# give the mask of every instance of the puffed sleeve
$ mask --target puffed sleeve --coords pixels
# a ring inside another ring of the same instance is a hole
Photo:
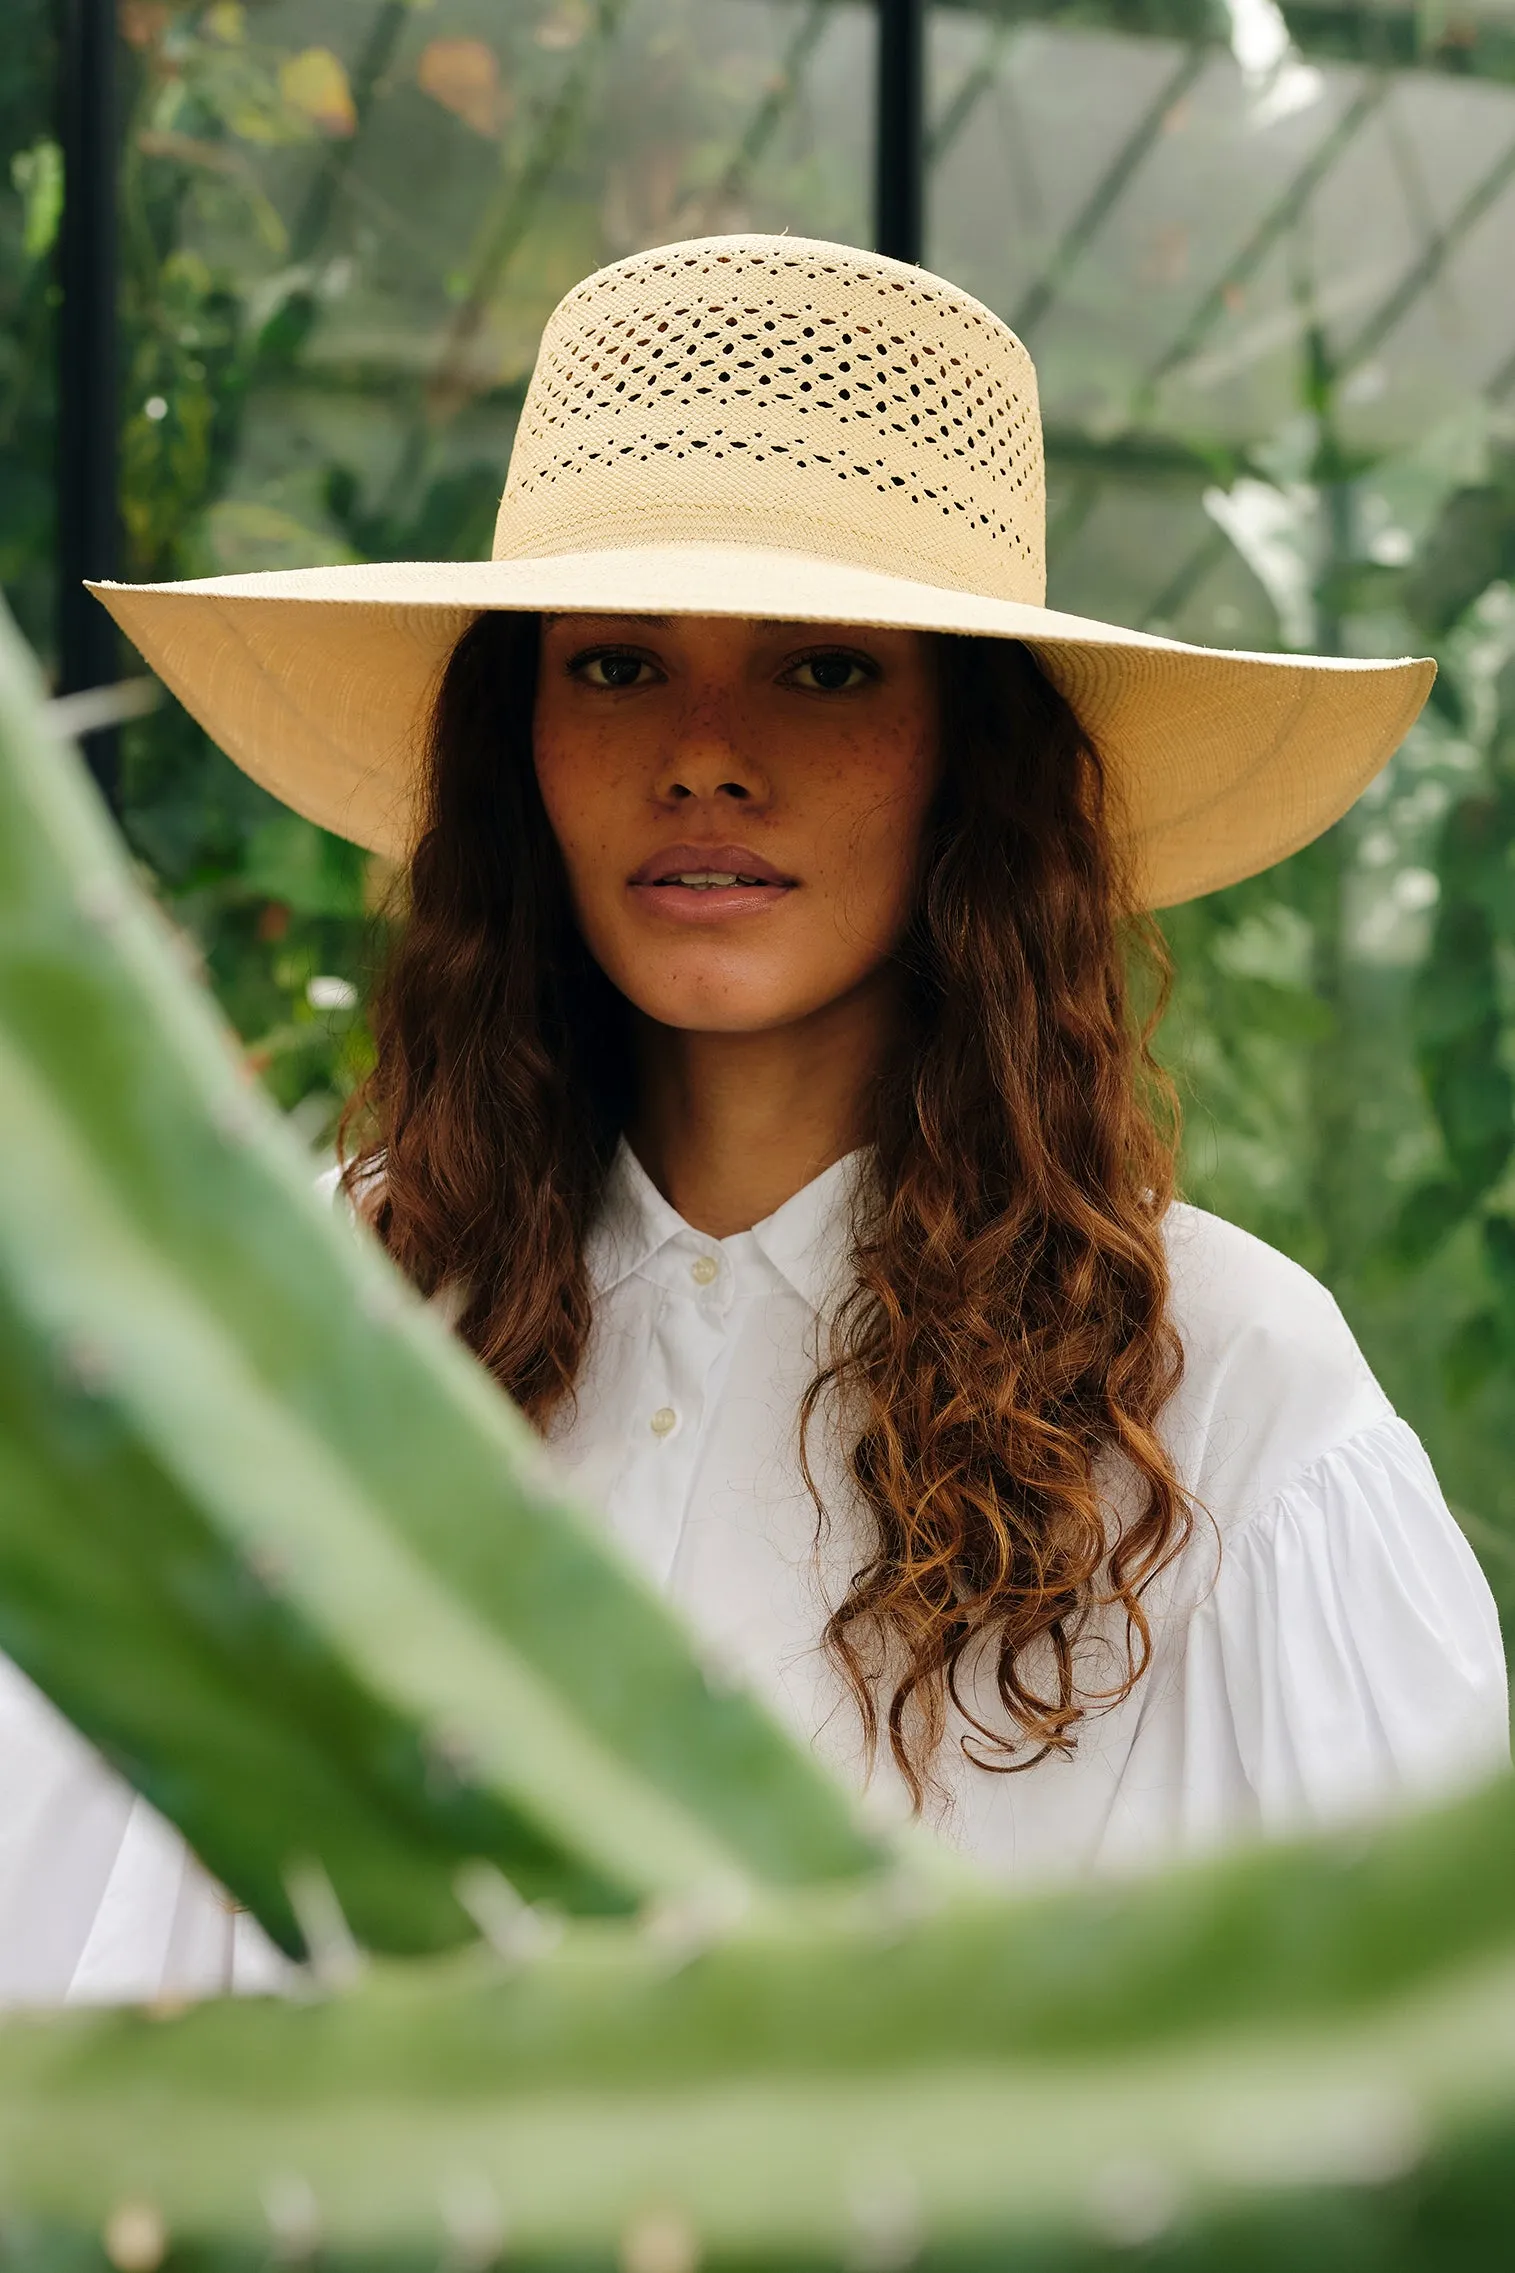
[[[1350,1821],[1394,1803],[1442,1796],[1509,1765],[1508,1690],[1496,1609],[1478,1562],[1447,1507],[1420,1442],[1404,1422],[1390,1413],[1315,1459],[1224,1542],[1215,1581],[1192,1612],[1184,1642],[1181,1678],[1183,1843],[1195,1847],[1249,1831],[1282,1832]]]

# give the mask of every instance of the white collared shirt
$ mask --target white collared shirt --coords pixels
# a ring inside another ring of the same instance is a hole
[[[970,1765],[951,1734],[938,1760],[934,1818],[943,1834],[1007,1883],[1125,1869],[1243,1836],[1330,1824],[1461,1786],[1508,1762],[1507,1687],[1494,1603],[1413,1434],[1391,1411],[1330,1296],[1302,1270],[1248,1235],[1191,1207],[1174,1207],[1166,1231],[1186,1373],[1162,1423],[1180,1478],[1205,1512],[1186,1551],[1147,1597],[1154,1642],[1152,1665],[1122,1704],[1086,1722],[1075,1755],[1004,1776]],[[712,1667],[751,1686],[847,1779],[864,1780],[857,1712],[818,1644],[824,1620],[866,1552],[866,1534],[847,1485],[843,1436],[818,1419],[810,1450],[828,1521],[820,1526],[798,1462],[798,1414],[833,1300],[846,1282],[851,1199],[861,1156],[837,1164],[753,1230],[719,1242],[685,1225],[622,1146],[589,1253],[595,1321],[575,1408],[553,1431],[558,1461],[618,1552],[683,1611]],[[128,1790],[18,1672],[0,1659],[0,2001],[102,2000],[261,1987],[279,1979],[280,1962],[249,1919],[235,1916],[173,1830]],[[872,1776],[882,1806],[904,1806],[888,1760]]]
[[[1330,1295],[1300,1268],[1233,1225],[1178,1204],[1165,1227],[1186,1374],[1162,1421],[1180,1479],[1203,1511],[1189,1547],[1146,1598],[1155,1643],[1151,1666],[1122,1705],[1087,1720],[1074,1753],[1006,1777],[969,1764],[957,1722],[937,1761],[937,1827],[998,1876],[1020,1882],[1160,1860],[1235,1837],[1329,1824],[1475,1780],[1510,1758],[1506,1675],[1493,1597],[1411,1430],[1393,1414]],[[709,1658],[758,1692],[849,1780],[865,1778],[857,1711],[818,1645],[827,1610],[842,1599],[869,1543],[846,1480],[844,1440],[816,1420],[808,1448],[829,1520],[821,1525],[798,1464],[798,1411],[836,1294],[845,1288],[853,1187],[863,1156],[840,1162],[749,1232],[718,1242],[685,1225],[623,1145],[588,1256],[596,1316],[575,1413],[556,1430],[558,1457],[618,1548],[686,1614]],[[875,1795],[902,1808],[904,1793],[887,1759],[872,1770]],[[1092,1686],[1104,1681],[1097,1624],[1084,1650]],[[977,1690],[978,1710],[996,1725],[991,1691]]]

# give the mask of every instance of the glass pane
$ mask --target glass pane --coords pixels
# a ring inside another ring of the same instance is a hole
[[[173,20],[146,46],[126,177],[143,261],[133,279],[146,332],[133,415],[158,431],[136,433],[143,462],[133,531],[138,572],[156,568],[165,545],[184,567],[225,570],[324,558],[486,552],[513,425],[543,321],[563,289],[591,268],[644,245],[720,227],[803,225],[850,237],[867,228],[859,197],[867,123],[856,95],[863,9],[729,0],[573,0],[503,8],[494,0],[442,0],[441,6],[276,0],[253,10],[227,4]],[[210,382],[206,355],[174,320],[179,299],[217,302],[217,348],[235,355],[235,399]],[[162,478],[189,425],[194,425],[199,492]]]
[[[145,579],[367,558],[486,555],[519,405],[546,314],[572,281],[609,259],[680,235],[752,226],[856,238],[867,233],[869,8],[820,0],[436,0],[273,0],[179,8],[132,0],[121,16],[135,71],[123,169],[127,574]],[[256,1065],[314,1138],[326,1133],[367,1047],[343,987],[361,991],[375,879],[360,856],[274,808],[170,708],[127,735],[127,829],[194,930]]]
[[[1515,1062],[1515,602],[1515,317],[1508,288],[1515,209],[1515,111],[1507,20],[1479,7],[1458,20],[1276,10],[1272,0],[1232,0],[1230,46],[1175,36],[1172,8],[1121,11],[1120,27],[1017,22],[960,6],[934,12],[931,258],[1021,328],[1040,365],[1049,454],[1053,604],[1214,644],[1361,654],[1435,652],[1443,668],[1437,700],[1388,772],[1328,838],[1265,877],[1170,915],[1180,980],[1166,1048],[1188,1081],[1190,1191],[1298,1256],[1333,1285],[1391,1394],[1417,1424],[1513,1603],[1510,1361],[1515,1349],[1510,1072]]]
[[[51,654],[53,615],[53,294],[51,260],[61,208],[62,171],[52,125],[55,103],[51,7],[46,0],[10,0],[0,14],[0,584],[25,633],[45,657]]]
[[[1231,0],[1216,21],[1194,0],[1129,0],[1068,11],[963,3],[932,8],[929,258],[1023,329],[1041,370],[1049,452],[1051,596],[1059,605],[1220,645],[1438,654],[1438,701],[1381,783],[1329,839],[1268,876],[1169,917],[1180,982],[1167,1045],[1189,1084],[1191,1190],[1323,1272],[1471,1518],[1515,1537],[1509,1370],[1515,1354],[1515,892],[1515,322],[1507,283],[1515,208],[1515,39],[1504,0],[1420,12]],[[120,0],[130,93],[122,162],[123,502],[131,576],[484,550],[541,321],[563,288],[602,260],[686,233],[755,225],[867,241],[872,161],[872,0]],[[126,731],[126,828],[175,913],[197,938],[256,1067],[319,1143],[365,1055],[360,1003],[381,879],[361,856],[279,811],[169,705]],[[46,654],[52,618],[52,320],[48,260],[59,205],[48,0],[13,0],[0,14],[0,574],[27,631]]]

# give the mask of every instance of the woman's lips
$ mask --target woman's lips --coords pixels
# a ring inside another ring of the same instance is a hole
[[[736,845],[685,845],[667,847],[644,862],[629,880],[630,888],[650,912],[680,922],[706,922],[770,908],[796,887],[797,882],[747,847]]]

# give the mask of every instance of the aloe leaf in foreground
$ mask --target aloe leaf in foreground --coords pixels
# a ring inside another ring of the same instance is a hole
[[[354,1993],[300,2006],[227,2002],[167,2021],[129,2015],[9,2023],[0,2033],[0,2211],[17,2273],[147,2234],[182,2267],[311,2253],[336,2266],[491,2262],[543,2267],[764,2268],[1036,2267],[1042,2273],[1133,2262],[1215,2273],[1315,2266],[1337,2273],[1491,2273],[1507,2264],[1515,2205],[1515,1932],[1510,1895],[1515,1793],[1506,1783],[1437,1816],[1309,1849],[1271,1850],[1120,1889],[1085,1889],[1025,1902],[953,1894],[933,1916],[909,1918],[887,1893],[800,1895],[724,1939],[587,1921],[533,1962],[507,1970],[479,1955],[384,1968]]]
[[[466,1859],[496,1862],[525,1895],[608,1911],[692,1885],[792,1886],[865,1872],[879,1859],[840,1795],[748,1698],[712,1691],[682,1630],[555,1493],[525,1424],[369,1245],[312,1192],[308,1163],[256,1091],[127,866],[74,754],[46,726],[29,657],[7,622],[0,646],[0,1643],[166,1814],[287,1948],[299,1946],[285,1885],[292,1864],[321,1864],[359,1941],[394,1953],[441,1948],[472,1934],[452,1884]]]

